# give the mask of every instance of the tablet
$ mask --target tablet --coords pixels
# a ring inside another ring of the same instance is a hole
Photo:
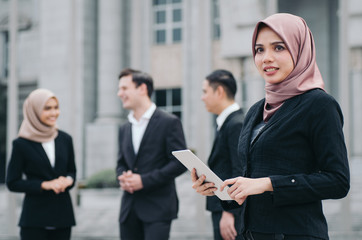
[[[209,182],[213,182],[218,189],[214,192],[217,197],[222,200],[232,200],[230,196],[228,195],[227,191],[228,187],[225,187],[222,193],[219,189],[223,182],[211,169],[194,154],[188,149],[185,150],[173,151],[172,153],[190,172],[194,168],[195,168],[198,176],[201,176],[202,174],[206,176],[206,180],[205,181]]]

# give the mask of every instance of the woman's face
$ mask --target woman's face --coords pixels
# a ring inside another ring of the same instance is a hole
[[[55,126],[57,119],[60,113],[58,102],[55,98],[50,98],[46,103],[44,107],[40,116],[40,121],[46,125],[51,126]]]
[[[292,57],[284,42],[282,40],[275,32],[268,27],[264,26],[259,30],[255,45],[255,56],[254,60],[258,70],[261,75],[267,83],[272,84],[276,84],[281,82],[291,73],[294,68],[294,65]]]

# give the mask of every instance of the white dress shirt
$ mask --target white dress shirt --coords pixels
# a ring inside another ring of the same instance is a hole
[[[53,168],[55,165],[55,145],[54,140],[51,141],[42,143],[42,145],[47,155],[51,165]]]
[[[220,129],[228,116],[232,113],[240,109],[240,107],[236,102],[226,108],[220,113],[216,119],[217,126],[217,130],[221,130]]]
[[[137,154],[145,131],[149,122],[149,121],[153,114],[156,109],[156,106],[153,102],[152,104],[149,108],[142,116],[138,122],[134,117],[134,113],[132,110],[128,115],[128,119],[129,121],[132,125],[132,141],[134,149],[135,154]]]

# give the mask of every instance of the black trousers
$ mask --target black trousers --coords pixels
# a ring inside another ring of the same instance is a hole
[[[222,212],[221,211],[219,212],[212,212],[212,218],[213,228],[214,240],[223,240],[221,236],[220,230],[220,226],[219,224],[222,216]],[[236,238],[236,240],[242,240],[241,227],[241,216],[237,215],[234,215],[235,220],[234,225],[235,225],[235,229],[238,234]]]
[[[248,230],[244,233],[243,234],[243,240],[322,240],[322,239],[310,236],[294,235],[275,234],[263,233],[252,232]]]
[[[120,238],[123,240],[168,240],[170,232],[171,225],[171,221],[146,222],[142,221],[132,209],[125,222],[120,223]]]
[[[51,229],[31,227],[21,227],[20,232],[21,240],[70,240],[71,234],[71,228],[72,227]]]

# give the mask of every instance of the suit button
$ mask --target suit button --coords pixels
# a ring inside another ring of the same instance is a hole
[[[134,172],[137,172],[138,170],[138,168],[134,168]]]
[[[292,179],[291,182],[294,183],[295,183],[295,179]]]

